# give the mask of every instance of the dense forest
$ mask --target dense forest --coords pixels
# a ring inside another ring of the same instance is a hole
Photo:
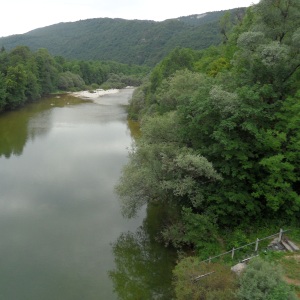
[[[129,116],[141,122],[141,134],[131,152],[129,162],[125,167],[117,190],[122,200],[124,216],[133,217],[142,205],[161,205],[166,210],[159,238],[167,245],[171,245],[181,251],[193,251],[198,258],[202,259],[248,242],[248,238],[252,233],[282,226],[299,226],[300,214],[300,89],[300,2],[296,0],[283,1],[261,0],[259,4],[248,8],[246,14],[234,28],[226,26],[226,19],[222,19],[225,38],[223,44],[200,51],[180,48],[175,49],[154,68],[148,80],[136,90],[129,107]],[[181,299],[201,299],[277,299],[295,299],[286,289],[273,291],[256,298],[252,294],[241,290],[233,295],[234,284],[221,287],[225,277],[210,287],[212,294],[205,296],[198,285],[191,287],[189,270],[200,263],[192,259],[179,264],[175,271],[176,279],[176,296]],[[272,268],[264,267],[262,262],[253,268],[263,269],[264,279],[272,277]]]
[[[38,100],[41,96],[59,91],[67,91],[87,89],[94,89],[100,87],[104,89],[111,88],[121,88],[127,86],[136,86],[140,84],[142,78],[148,73],[149,69],[145,67],[123,64],[115,62],[91,61],[67,60],[60,56],[52,57],[46,49],[40,49],[34,52],[25,46],[18,46],[7,53],[3,47],[0,53],[0,111],[13,109],[30,101]]]
[[[134,64],[154,66],[157,63],[169,52],[177,46],[190,48],[198,50],[206,48],[211,45],[217,45],[222,41],[223,36],[219,28],[219,19],[225,15],[229,15],[232,20],[237,22],[245,10],[241,8],[227,11],[212,12],[199,15],[195,15],[166,20],[162,22],[149,21],[145,20],[133,20],[101,18],[83,20],[75,22],[61,23],[33,30],[25,34],[11,36],[0,38],[0,47],[10,50],[19,45],[27,45],[31,50],[35,51],[41,48],[46,48],[51,55],[62,56],[69,59],[92,60],[111,60],[129,64]]]

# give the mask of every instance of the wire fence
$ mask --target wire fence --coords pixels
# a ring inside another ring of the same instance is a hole
[[[236,260],[243,261],[249,259],[249,257],[252,257],[258,255],[258,251],[265,250],[266,250],[268,245],[263,242],[267,240],[278,236],[277,241],[277,243],[280,243],[285,232],[290,231],[288,230],[279,229],[281,230],[279,232],[269,236],[265,237],[259,239],[259,238],[252,242],[236,248],[232,248],[232,249],[228,251],[215,256],[210,257],[207,259],[200,262],[202,263],[206,262],[210,263],[213,259],[214,260],[218,258],[222,258],[225,260],[232,260],[230,261]]]

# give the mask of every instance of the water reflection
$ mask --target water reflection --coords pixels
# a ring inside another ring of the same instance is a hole
[[[127,125],[130,132],[131,136],[135,139],[139,138],[141,134],[140,126],[139,122],[130,120],[128,120]]]
[[[170,255],[165,249],[156,243],[153,232],[157,219],[164,219],[154,207],[147,207],[148,216],[144,221],[145,209],[136,219],[125,220],[122,216],[118,199],[114,192],[114,187],[128,158],[128,148],[132,142],[132,133],[126,122],[127,113],[123,106],[127,102],[132,90],[126,90],[117,95],[104,97],[94,102],[75,98],[66,95],[59,98],[48,98],[13,112],[2,114],[0,118],[0,225],[0,271],[0,299],[49,300],[92,300],[97,299],[114,300],[119,296],[128,300],[126,288],[120,277],[137,287],[137,293],[133,294],[131,299],[168,299],[171,269]],[[111,275],[113,282],[107,274],[110,269]],[[115,242],[113,249],[110,244]]]
[[[177,256],[174,250],[165,248],[161,243],[157,241],[157,234],[164,224],[163,223],[168,217],[168,209],[157,203],[155,204],[149,204],[146,208],[146,215],[142,225],[135,231],[123,232],[119,237],[112,245],[115,264],[115,269],[108,271],[109,275],[112,280],[115,292],[119,299],[123,300],[142,299],[140,300],[164,299],[169,300],[174,298],[174,294],[172,286],[172,271],[174,267]],[[127,121],[127,127],[131,136],[135,139],[141,135],[139,123],[132,121]]]
[[[12,155],[20,156],[23,152],[23,150],[28,140],[33,140],[38,136],[42,136],[47,134],[51,128],[50,124],[52,121],[53,109],[65,107],[67,105],[73,105],[85,102],[83,100],[67,95],[59,95],[55,97],[48,97],[36,103],[29,104],[25,107],[19,109],[15,111],[0,113],[0,157],[4,155],[7,159]]]
[[[127,149],[132,139],[126,125],[126,112],[119,102],[127,102],[127,94],[133,91],[126,91],[114,103],[111,98],[102,98],[103,102],[108,101],[110,105],[72,98],[49,98],[16,111],[2,114],[0,120],[1,154],[8,157],[0,157],[0,234],[1,238],[0,249],[1,256],[0,263],[0,299],[45,300],[92,300],[96,299],[115,300],[112,283],[107,273],[114,265],[111,243],[117,239],[121,232],[135,229],[141,225],[144,215],[134,220],[124,220],[114,189],[122,167],[127,162]]]
[[[132,232],[122,233],[115,243],[112,246],[115,259],[116,268],[108,273],[114,283],[114,290],[120,299],[124,300],[141,299],[172,299],[174,295],[172,289],[172,270],[175,264],[176,254],[172,251],[156,241],[156,233],[163,219],[160,218],[161,207],[154,205],[147,207],[147,216],[142,226],[138,228],[136,232]]]
[[[0,119],[0,156],[4,155],[7,159],[12,155],[21,155],[25,144],[27,140],[28,136],[27,132],[28,118],[26,117],[22,117],[18,119],[10,118],[11,113],[7,113],[2,115]]]

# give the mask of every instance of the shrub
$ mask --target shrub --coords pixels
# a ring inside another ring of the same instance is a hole
[[[280,268],[273,263],[266,261],[261,258],[256,258],[251,261],[246,269],[241,276],[239,280],[239,288],[236,294],[239,300],[296,300],[297,298],[293,291],[291,289],[289,285],[282,280],[282,272]]]
[[[214,263],[209,264],[199,263],[199,259],[196,257],[188,257],[181,260],[175,268],[173,272],[175,276],[174,282],[176,298],[180,300],[191,300],[195,299],[208,300],[219,300],[223,299],[226,300],[230,299],[233,300],[237,298],[234,293],[236,286],[236,281],[235,274],[226,266]],[[215,272],[207,276],[197,279],[197,276],[206,274],[210,272]]]

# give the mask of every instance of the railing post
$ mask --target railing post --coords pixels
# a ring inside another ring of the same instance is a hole
[[[255,246],[255,252],[259,251],[258,250],[259,239],[257,238]]]
[[[228,255],[231,251],[231,255],[233,261],[234,255],[236,250],[240,250],[240,249],[245,247],[251,245],[255,244],[255,252],[258,252],[259,244],[259,242],[266,239],[271,237],[276,239],[277,234],[278,234],[278,242],[281,242],[284,232],[288,231],[287,230],[285,231],[282,229],[280,229],[279,233],[275,233],[275,234],[265,237],[261,239],[257,238],[255,242],[252,242],[243,246],[242,246],[235,248],[233,246],[232,250],[225,252],[213,257],[209,256],[209,258],[200,262],[207,262],[211,263],[211,260],[224,255]]]
[[[278,242],[281,242],[283,233],[283,231],[284,230],[280,229],[278,240]]]

